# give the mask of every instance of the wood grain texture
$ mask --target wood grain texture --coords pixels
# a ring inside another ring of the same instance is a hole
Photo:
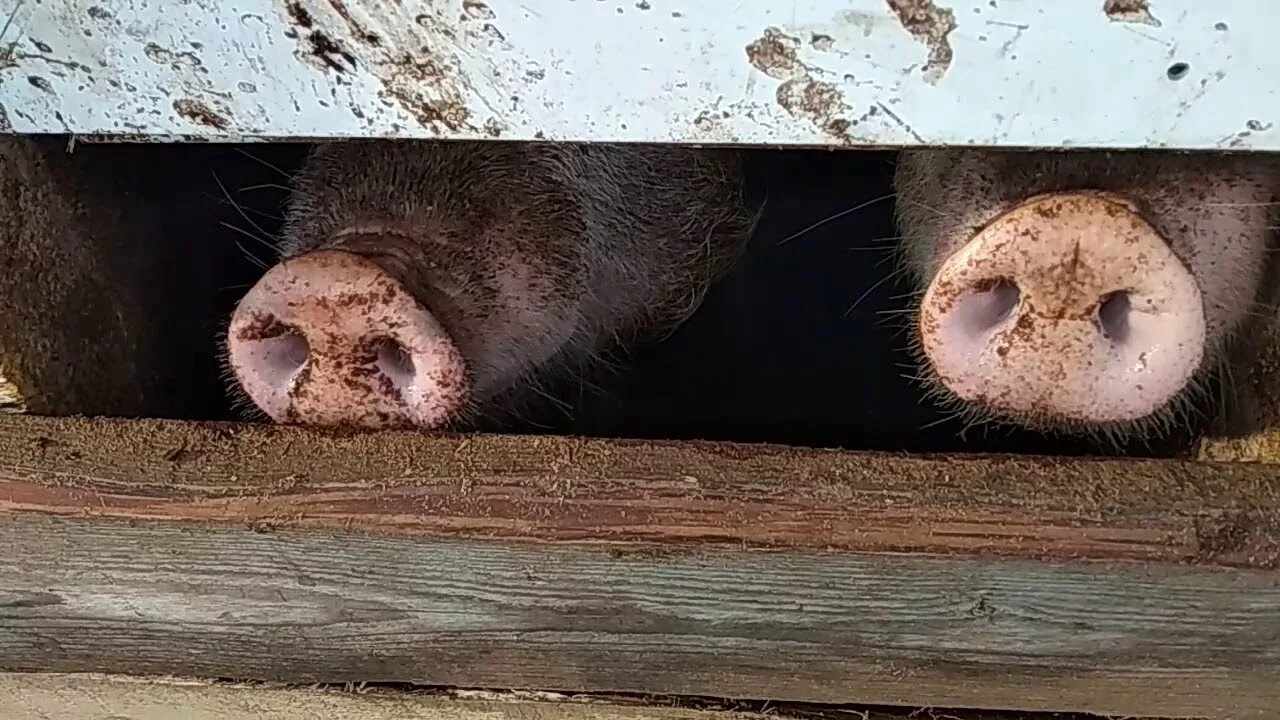
[[[360,694],[289,687],[269,687],[183,680],[164,680],[86,675],[0,673],[0,717],[10,720],[763,720],[765,716],[753,713],[724,712],[544,701],[454,699],[405,693]]]
[[[604,543],[628,548],[640,545],[887,552],[894,551],[1033,558],[1154,561],[1259,568],[1280,568],[1280,473],[1268,465],[1131,460],[1116,461],[999,457],[915,457],[711,443],[672,443],[501,436],[434,436],[410,433],[340,434],[267,426],[0,417],[0,515],[30,514],[318,529],[416,537],[503,538],[525,542]]]
[[[104,672],[242,678],[295,682],[405,682],[436,686],[707,696],[796,702],[1092,712],[1122,716],[1272,718],[1280,704],[1280,575],[1272,571],[1165,566],[793,551],[784,554],[722,547],[688,547],[664,553],[620,551],[618,547],[372,535],[25,516],[0,521],[0,669],[12,671]]]

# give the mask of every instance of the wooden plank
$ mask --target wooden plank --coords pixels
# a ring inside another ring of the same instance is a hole
[[[782,550],[894,551],[1052,559],[1140,560],[1258,568],[1280,568],[1280,474],[1266,465],[1135,460],[1114,461],[1005,457],[919,457],[705,443],[690,444],[493,436],[446,437],[410,433],[344,434],[265,426],[0,417],[0,513],[247,524],[263,528],[308,528],[401,536],[614,544],[623,550],[650,542],[670,551],[718,546]]]
[[[206,682],[197,680],[157,679],[85,675],[0,673],[0,717],[10,720],[181,720],[520,720],[764,720],[761,714],[628,706],[609,703],[575,703],[510,699],[476,700],[404,693],[357,693],[315,689]]]
[[[1122,563],[1071,563],[801,551],[782,554],[716,547],[667,552],[623,552],[616,546],[388,536],[14,515],[0,523],[0,669],[15,671],[106,672],[244,678],[293,682],[404,682],[437,686],[670,694],[818,703],[957,707],[1179,717],[1272,717],[1280,702],[1280,573]]]
[[[1182,717],[1268,717],[1280,703],[1280,473],[1262,464],[984,457],[924,458],[724,444],[685,444],[574,439],[318,432],[271,426],[0,417],[0,604],[0,670],[169,674],[298,682],[405,682],[431,685],[726,697],[795,702],[982,708]]]

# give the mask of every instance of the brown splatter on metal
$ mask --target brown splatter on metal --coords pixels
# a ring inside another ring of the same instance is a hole
[[[304,38],[307,44],[307,56],[318,61],[321,69],[334,71],[340,73],[356,69],[355,57],[322,31],[314,29],[315,23],[310,13],[297,2],[288,2],[285,8],[291,23],[306,31]]]
[[[185,98],[173,101],[173,107],[177,114],[196,123],[219,130],[224,130],[229,127],[230,121],[199,101]]]
[[[3,104],[0,104],[0,133],[13,133],[13,125]]]
[[[1150,13],[1149,0],[1104,0],[1103,10],[1109,19],[1116,22],[1144,24],[1154,27],[1161,27],[1162,23]]]
[[[849,141],[847,133],[852,124],[842,114],[850,108],[844,102],[843,95],[834,84],[813,80],[806,75],[801,78],[787,81],[779,85],[776,96],[778,104],[794,116],[807,118],[833,137]]]
[[[802,44],[799,38],[784,33],[777,27],[768,27],[760,38],[747,45],[745,49],[749,62],[758,70],[775,79],[783,80],[776,90],[776,102],[792,116],[808,119],[828,134],[846,143],[853,143],[848,133],[854,123],[842,116],[849,108],[837,86],[814,79],[809,68],[799,61],[796,53]]]
[[[439,102],[424,102],[413,93],[404,90],[422,85],[432,85],[444,90],[447,74],[443,66],[430,57],[421,58],[406,54],[388,64],[392,72],[384,84],[388,93],[417,118],[425,126],[442,126],[454,132],[468,128],[470,113],[461,94],[454,91],[448,93],[449,97]]]
[[[949,67],[953,58],[953,50],[949,42],[949,34],[957,28],[957,24],[954,12],[948,8],[941,8],[931,0],[886,0],[890,9],[897,17],[902,26],[915,38],[929,48],[929,56],[923,70],[926,81],[933,83],[940,79]]]
[[[329,4],[344,22],[352,32],[355,37],[364,42],[377,47],[381,42],[381,38],[376,34],[369,31],[356,21],[345,4],[339,0],[329,0]]]
[[[762,37],[746,46],[746,53],[749,61],[757,69],[775,79],[787,79],[793,74],[805,68],[798,60],[796,52],[800,45],[800,39],[784,33],[776,27],[768,27]]]
[[[301,44],[299,56],[326,69],[341,73],[356,70],[358,66],[382,82],[383,88],[379,94],[384,103],[397,105],[416,118],[422,126],[437,132],[472,130],[471,115],[463,89],[469,86],[456,58],[433,51],[444,44],[420,36],[419,29],[451,39],[456,36],[449,19],[424,13],[413,16],[412,24],[388,19],[389,25],[371,28],[353,14],[349,0],[328,0],[316,5],[290,0],[284,5],[293,38]],[[470,0],[464,7],[467,16],[491,17],[493,13],[483,3]],[[490,124],[480,129],[491,137],[499,136],[503,128]],[[337,22],[328,24],[320,22],[322,13]]]

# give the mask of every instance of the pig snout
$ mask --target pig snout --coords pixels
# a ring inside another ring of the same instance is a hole
[[[1196,374],[1205,351],[1206,323],[1201,293],[1193,276],[1151,224],[1123,199],[1103,193],[1075,192],[1043,195],[1022,202],[981,229],[944,263],[925,292],[919,318],[922,348],[943,386],[961,399],[997,412],[1058,424],[1092,424],[1136,421],[1156,412],[1178,395]]]
[[[456,419],[466,405],[470,383],[464,356],[435,317],[394,278],[369,259],[345,251],[317,250],[284,260],[269,270],[238,304],[229,326],[228,349],[231,369],[248,397],[275,422],[327,426],[439,428]]]

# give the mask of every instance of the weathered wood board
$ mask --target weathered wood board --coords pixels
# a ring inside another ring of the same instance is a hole
[[[361,434],[324,433],[269,426],[0,417],[0,512],[228,523],[424,536],[635,544],[976,554],[1049,559],[1143,560],[1280,568],[1280,474],[1271,466],[1229,463],[1067,460],[998,456],[916,457],[712,443],[674,443],[498,436],[439,437],[409,433]]]
[[[1280,704],[1280,474],[1270,465],[978,457],[951,460],[710,444],[684,445],[571,439],[318,433],[269,427],[9,418],[0,423],[0,634],[0,670],[193,675],[298,682],[409,682],[427,685],[689,695],[819,703],[1092,711],[1113,716],[1271,718]]]

